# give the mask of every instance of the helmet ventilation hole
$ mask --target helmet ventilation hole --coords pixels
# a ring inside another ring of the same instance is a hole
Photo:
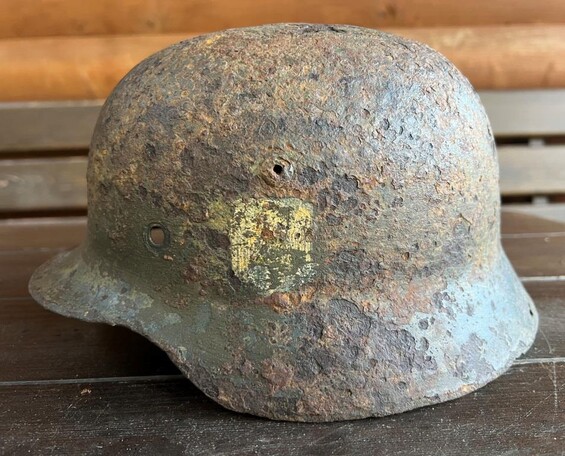
[[[164,231],[161,227],[157,226],[153,226],[150,230],[149,236],[151,241],[153,245],[158,246],[163,246],[163,245],[165,241],[165,235]]]
[[[155,223],[148,226],[146,233],[147,240],[151,247],[158,248],[162,248],[167,246],[169,242],[169,233],[167,229],[162,225],[158,223]]]

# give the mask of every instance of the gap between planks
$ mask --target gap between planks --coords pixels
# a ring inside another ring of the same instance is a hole
[[[0,388],[4,387],[25,386],[41,386],[85,384],[114,383],[128,383],[151,382],[163,382],[185,380],[191,380],[182,374],[169,374],[167,375],[149,375],[105,377],[72,378],[66,379],[51,379],[0,381]],[[552,358],[541,358],[521,359],[515,360],[510,367],[515,367],[538,364],[561,364],[565,363],[565,357],[556,357]]]

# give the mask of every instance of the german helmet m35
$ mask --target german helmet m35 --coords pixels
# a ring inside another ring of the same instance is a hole
[[[373,30],[347,26],[280,24],[210,34],[176,44],[147,58],[123,79],[103,106],[91,143],[88,172],[88,236],[83,245],[44,264],[33,275],[29,289],[39,303],[63,315],[126,326],[154,341],[205,394],[229,409],[281,420],[326,421],[382,416],[452,399],[473,391],[502,374],[533,342],[539,317],[500,245],[498,170],[495,146],[487,117],[471,85],[448,60],[424,45]]]

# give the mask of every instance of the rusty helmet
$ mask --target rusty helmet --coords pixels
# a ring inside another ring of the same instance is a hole
[[[329,421],[388,415],[456,398],[477,389],[501,374],[532,344],[538,321],[536,310],[500,247],[497,156],[489,121],[472,86],[448,60],[424,45],[374,30],[348,26],[282,24],[215,32],[173,45],[144,60],[121,81],[103,106],[91,143],[88,172],[88,236],[83,245],[44,264],[33,275],[29,290],[42,305],[66,316],[126,326],[154,341],[205,394],[229,409],[275,419],[303,421]]]

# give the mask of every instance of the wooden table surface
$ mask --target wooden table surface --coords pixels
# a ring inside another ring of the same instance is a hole
[[[34,268],[57,252],[78,244],[84,235],[85,219],[80,217],[0,221],[0,454],[157,454],[369,455],[565,455],[565,255],[565,212],[515,210],[510,207],[503,212],[503,245],[540,311],[540,329],[533,348],[504,375],[481,390],[454,401],[386,418],[324,424],[301,424],[270,421],[227,411],[209,400],[178,372],[166,355],[145,339],[123,328],[83,322],[59,316],[41,308],[27,293],[27,282]]]

